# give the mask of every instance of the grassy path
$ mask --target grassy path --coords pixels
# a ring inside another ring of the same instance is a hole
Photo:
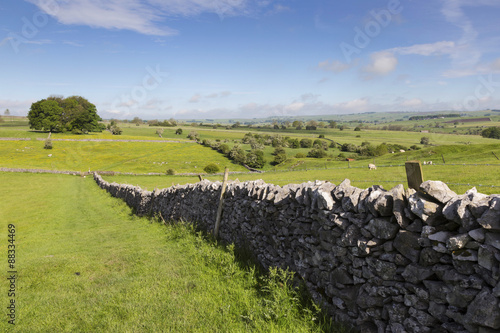
[[[0,331],[25,332],[239,332],[247,331],[273,332],[319,332],[330,329],[327,325],[317,323],[317,314],[308,307],[301,306],[298,296],[286,287],[286,278],[275,272],[272,277],[263,278],[252,270],[239,268],[232,250],[211,244],[185,226],[164,226],[133,215],[124,203],[111,197],[96,186],[92,179],[63,175],[0,173],[0,210],[1,232],[0,253],[7,253],[7,224],[14,224],[16,228],[16,268],[18,275],[16,286],[16,326],[7,323],[8,288],[6,255],[1,261],[0,303],[3,309],[0,324]]]

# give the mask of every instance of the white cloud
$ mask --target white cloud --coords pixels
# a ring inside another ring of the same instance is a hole
[[[346,102],[340,103],[334,105],[334,108],[343,112],[362,112],[367,110],[369,106],[369,102],[368,99],[364,98],[359,98],[361,99],[357,99]]]
[[[456,51],[456,47],[455,42],[451,41],[443,41],[439,42],[426,44],[418,44],[406,47],[399,47],[388,50],[402,55],[408,55],[412,54],[426,56],[436,55],[451,54]]]
[[[287,111],[296,112],[302,110],[305,105],[305,103],[300,102],[296,102],[285,106],[284,109]]]
[[[52,0],[49,7],[46,0],[25,0],[38,6],[41,10],[54,17],[62,24],[71,25],[85,25],[98,28],[131,30],[142,34],[162,36],[176,35],[177,31],[162,24],[167,17],[186,16],[195,16],[205,13],[213,13],[218,15],[221,19],[226,16],[248,15],[253,11],[250,0],[70,0]],[[282,11],[286,7],[276,7]]]
[[[423,102],[421,99],[417,98],[412,98],[414,99],[406,100],[400,103],[401,106],[404,107],[414,107],[419,106],[423,104]]]
[[[395,70],[398,63],[398,60],[392,52],[386,51],[382,51],[380,52],[376,52],[371,55],[371,63],[367,66],[362,69],[367,74],[365,77],[366,79],[370,79],[376,76],[386,75],[391,72]]]
[[[349,69],[355,64],[347,64],[337,60],[334,60],[330,61],[326,60],[326,61],[321,62],[318,64],[318,68],[325,71],[330,71],[335,73],[339,73]]]

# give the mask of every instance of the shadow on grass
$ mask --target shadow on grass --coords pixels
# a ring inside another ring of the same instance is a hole
[[[236,247],[233,243],[228,244],[215,239],[213,234],[192,223],[184,221],[166,221],[160,215],[149,218],[151,223],[158,222],[172,229],[169,233],[170,239],[183,239],[188,234],[194,237],[196,243],[202,242],[214,249],[221,251],[226,255],[218,255],[213,253],[202,255],[207,265],[216,263],[222,273],[231,276],[235,274],[234,266],[252,277],[255,282],[252,287],[262,300],[262,313],[257,314],[267,321],[278,322],[285,320],[293,316],[314,322],[315,331],[319,332],[346,333],[353,333],[358,332],[348,325],[334,322],[327,312],[315,303],[303,279],[287,268],[271,267],[267,269],[259,263],[254,254],[245,245]],[[241,316],[243,320],[251,324],[254,314],[250,313]]]

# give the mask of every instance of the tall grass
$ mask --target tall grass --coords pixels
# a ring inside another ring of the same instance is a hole
[[[96,186],[92,179],[72,176],[0,173],[0,218],[4,229],[9,224],[16,225],[17,267],[18,275],[16,299],[17,318],[15,327],[7,323],[7,278],[0,279],[0,301],[3,309],[0,330],[16,332],[290,332],[346,332],[346,329],[333,325],[312,304],[305,304],[299,291],[291,285],[291,273],[273,269],[268,275],[261,274],[255,266],[237,255],[232,246],[223,246],[209,240],[191,226],[180,223],[165,226],[153,220],[136,217],[122,201],[111,197]],[[0,244],[0,252],[6,253],[7,243],[5,237]],[[4,273],[8,262],[4,256]]]

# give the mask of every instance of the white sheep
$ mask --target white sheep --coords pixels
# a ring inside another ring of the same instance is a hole
[[[375,164],[369,164],[368,166],[369,170],[376,170],[377,169]]]

